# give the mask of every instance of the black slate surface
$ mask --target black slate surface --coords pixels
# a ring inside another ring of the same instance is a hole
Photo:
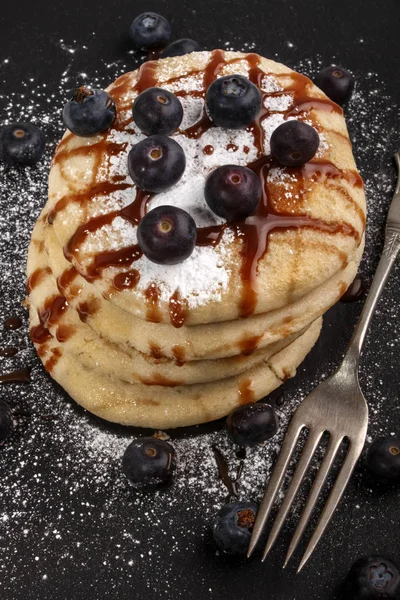
[[[83,414],[44,373],[27,339],[27,317],[20,304],[24,294],[23,271],[30,229],[45,199],[47,181],[39,179],[29,200],[23,193],[24,176],[2,171],[0,188],[0,322],[12,314],[22,315],[25,327],[15,332],[0,331],[0,346],[16,343],[21,351],[14,359],[0,359],[0,372],[28,364],[34,367],[31,385],[0,387],[0,393],[19,414],[14,435],[0,450],[0,590],[4,600],[37,599],[167,598],[208,599],[333,600],[351,563],[363,553],[384,552],[400,563],[400,527],[398,519],[398,490],[380,490],[368,481],[360,465],[333,522],[316,555],[298,577],[293,566],[282,572],[281,566],[293,524],[287,528],[268,562],[232,560],[217,554],[208,534],[212,511],[197,488],[161,499],[136,502],[132,493],[120,479],[118,460],[109,460],[97,478],[92,447],[89,471],[82,440],[85,432],[98,431],[117,438],[127,432]],[[60,104],[60,80],[67,69],[70,79],[62,83],[64,95],[85,72],[90,80],[96,75],[103,85],[128,68],[135,68],[142,57],[131,52],[126,33],[133,18],[143,10],[158,10],[173,22],[174,37],[193,37],[210,49],[227,44],[234,49],[244,49],[246,44],[260,53],[311,74],[322,64],[338,63],[355,72],[365,104],[355,101],[348,109],[350,131],[361,172],[366,177],[371,218],[367,241],[367,258],[361,267],[368,283],[379,258],[385,212],[394,188],[395,172],[390,158],[399,145],[398,30],[400,7],[398,0],[335,2],[329,0],[255,1],[251,3],[222,0],[201,3],[185,0],[178,2],[91,2],[38,0],[34,3],[9,2],[0,15],[0,122],[17,118],[27,97],[42,112]],[[396,266],[369,334],[362,366],[361,383],[372,409],[370,434],[399,432],[399,316],[400,270]],[[285,383],[288,399],[310,391],[317,380],[339,363],[362,305],[339,304],[328,313],[321,338],[294,380]],[[48,158],[61,131],[55,111],[49,124],[43,124],[49,139]],[[197,431],[174,434],[196,439]],[[63,427],[70,421],[74,427],[63,435]],[[374,106],[381,114],[369,121]],[[12,206],[20,201],[31,205]]]

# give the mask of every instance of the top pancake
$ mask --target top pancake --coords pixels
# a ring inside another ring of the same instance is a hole
[[[253,54],[214,51],[197,53],[145,63],[139,70],[124,75],[108,88],[117,105],[117,120],[110,132],[91,138],[80,138],[67,132],[57,150],[51,167],[46,217],[53,225],[54,232],[68,259],[110,301],[138,318],[177,326],[219,322],[271,311],[295,302],[327,281],[346,264],[360,243],[365,225],[365,200],[361,178],[357,172],[342,111],[306,78],[279,64]],[[132,124],[131,105],[140,91],[155,85],[175,92],[183,102],[184,116],[181,128],[173,137],[184,148],[187,164],[182,180],[169,190],[149,199],[135,189],[127,170],[127,156],[131,147],[144,137]],[[204,241],[205,233],[216,233],[219,241],[215,245],[197,246],[191,257],[177,266],[156,265],[138,253],[136,224],[145,211],[163,204],[173,204],[187,210],[195,219],[198,229],[198,239]],[[203,192],[205,179],[212,169],[224,164],[251,164],[261,177],[265,191],[262,213],[235,226],[227,226],[207,208]],[[262,91],[264,108],[259,122],[245,130],[225,130],[209,125],[203,115],[205,91],[215,77],[237,73],[248,76]],[[298,118],[312,124],[318,131],[322,142],[315,158],[302,168],[290,169],[280,167],[271,160],[268,142],[273,130],[287,118]]]

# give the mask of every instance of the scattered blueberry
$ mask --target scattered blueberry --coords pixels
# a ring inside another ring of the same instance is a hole
[[[349,72],[341,67],[335,66],[330,66],[320,71],[316,76],[314,82],[331,100],[341,105],[347,101],[350,98],[354,88],[354,78]]]
[[[400,437],[387,436],[376,439],[371,445],[368,450],[366,458],[366,464],[369,472],[373,478],[382,483],[393,484],[400,484]]]
[[[116,116],[116,109],[114,101],[108,93],[102,90],[98,89],[91,90],[82,86],[76,89],[72,98],[64,107],[62,114],[63,122],[66,128],[76,135],[82,137],[90,137],[106,131],[110,128],[114,121]]]
[[[206,181],[205,188],[205,200],[212,211],[219,216],[229,221],[240,220],[254,213],[260,200],[262,191],[259,177],[252,171],[246,167],[231,165],[224,165],[214,170],[209,176]]]
[[[226,504],[219,510],[214,523],[213,534],[215,542],[220,549],[226,553],[233,555],[246,554],[248,548],[257,514],[257,505],[252,502],[245,502],[234,502]]]
[[[122,463],[122,468],[125,475],[134,488],[149,491],[169,485],[172,481],[173,472],[175,467],[175,453],[174,449],[168,442],[152,437],[143,437],[132,441],[126,449],[123,456]]]
[[[174,140],[166,136],[160,135],[152,135],[133,146],[128,156],[128,167],[129,173],[134,183],[140,188],[149,192],[156,193],[162,192],[176,184],[182,176],[186,166],[186,161],[184,152],[181,146]]]
[[[347,600],[378,600],[382,599],[391,600],[400,600],[400,580],[399,571],[392,561],[384,557],[377,555],[372,556],[364,557],[357,560],[350,569],[344,588],[344,595]]]
[[[264,441],[274,436],[277,432],[279,423],[276,415],[273,409],[270,405],[258,403],[240,406],[231,412],[227,417],[226,424],[228,432],[232,440],[237,444],[241,446],[250,446]]]
[[[239,129],[250,125],[255,119],[261,108],[262,98],[260,90],[251,82],[247,78],[240,75],[230,75],[216,79],[209,87],[206,93],[206,105],[208,114],[212,121],[218,126],[230,129]]]
[[[168,21],[162,16],[153,12],[145,12],[136,17],[132,23],[130,29],[130,36],[135,46],[140,49],[146,50],[162,48],[168,44],[171,34],[171,27]]]
[[[8,438],[11,433],[13,429],[13,423],[11,411],[9,406],[4,400],[0,399],[0,445]]]
[[[140,222],[137,229],[137,236],[139,244],[143,252],[148,259],[158,264],[176,264],[182,262],[191,255],[194,249],[196,240],[196,225],[193,219],[186,211],[174,206],[159,206],[146,214]]]
[[[169,91],[155,87],[146,89],[136,98],[133,104],[133,117],[136,124],[142,132],[148,135],[158,134],[169,135],[176,131],[181,123],[183,116],[183,110],[182,105],[178,98]]]
[[[42,156],[45,148],[45,137],[42,131],[36,126],[30,123],[20,122],[5,126],[0,133],[0,158],[6,163],[11,166],[32,166],[36,164]]]
[[[173,57],[189,54],[193,52],[197,52],[201,50],[199,43],[194,40],[190,39],[184,38],[175,41],[168,45],[160,54],[160,58]]]
[[[319,147],[319,135],[312,126],[297,120],[291,120],[283,123],[274,130],[270,139],[271,153],[281,165],[289,167],[295,167],[303,165],[314,157]]]

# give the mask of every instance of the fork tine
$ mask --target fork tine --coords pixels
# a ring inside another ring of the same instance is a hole
[[[299,418],[298,412],[293,416],[287,432],[284,438],[282,446],[275,466],[258,512],[250,542],[247,556],[250,557],[256,546],[262,533],[266,520],[267,520],[278,492],[291,457],[301,431],[305,425],[303,421]]]
[[[338,438],[338,437],[331,436],[321,465],[315,478],[311,491],[301,515],[299,522],[289,546],[288,552],[285,560],[284,567],[286,566],[295,551],[307,525],[323,486],[333,463],[338,450],[343,440],[343,437]]]
[[[359,457],[362,451],[363,443],[351,444],[344,463],[332,489],[326,504],[319,519],[317,526],[311,538],[300,564],[297,572],[299,573],[309,559],[325,530],[337,505],[341,498]]]
[[[314,431],[310,432],[306,445],[302,453],[298,464],[280,509],[276,517],[266,545],[262,561],[266,558],[273,546],[280,532],[284,522],[300,487],[301,483],[318,445],[323,435],[323,430],[319,431]]]

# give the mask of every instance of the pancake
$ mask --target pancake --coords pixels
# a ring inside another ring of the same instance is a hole
[[[259,401],[291,376],[319,337],[322,314],[340,298],[356,275],[364,246],[365,200],[362,181],[356,169],[342,111],[305,77],[282,65],[253,54],[232,53],[218,50],[147,62],[136,71],[124,75],[107,88],[117,107],[117,118],[110,131],[92,138],[80,138],[67,131],[57,148],[50,171],[48,200],[35,226],[29,249],[27,266],[31,337],[47,371],[79,404],[100,417],[123,424],[159,428],[169,428],[203,423],[225,416],[238,405]],[[179,130],[172,137],[183,147],[187,167],[180,181],[164,193],[150,194],[135,187],[127,170],[127,156],[132,146],[145,137],[132,122],[131,103],[142,90],[156,85],[173,91],[182,102],[184,116]],[[159,265],[147,260],[137,242],[137,225],[147,212],[164,204],[181,207],[193,216],[197,230],[196,246],[191,256],[177,265]],[[222,164],[248,165],[262,180],[262,198],[254,216],[229,224],[210,211],[204,199],[204,182],[211,171]],[[229,74],[244,74],[261,90],[263,107],[255,122],[245,130],[225,130],[213,125],[204,108],[205,91],[215,78]],[[317,129],[320,141],[316,157],[300,168],[281,167],[270,154],[270,137],[275,128],[288,119],[300,119]]]
[[[109,301],[137,318],[180,326],[213,323],[270,312],[294,303],[329,280],[344,267],[360,245],[365,225],[365,198],[361,179],[356,169],[342,111],[306,78],[277,63],[252,54],[213,51],[147,62],[138,70],[124,75],[108,88],[116,103],[119,119],[108,133],[92,138],[78,138],[67,132],[55,155],[49,179],[49,201],[46,211],[56,236],[68,259]],[[185,118],[180,130],[172,136],[184,149],[187,162],[186,170],[180,182],[170,190],[152,197],[137,190],[127,173],[127,155],[131,147],[144,137],[132,124],[130,107],[137,94],[153,84],[174,91],[182,100]],[[156,265],[142,256],[136,240],[136,223],[146,211],[162,204],[175,204],[191,213],[198,225],[198,243],[191,257],[177,266]],[[225,224],[208,209],[203,196],[204,180],[214,167],[227,163],[252,165],[264,181],[264,197],[259,214],[236,226]],[[263,116],[248,131],[224,130],[210,125],[203,112],[205,90],[215,77],[231,73],[244,73],[263,90]],[[319,133],[321,142],[317,155],[304,167],[293,169],[279,167],[269,157],[269,138],[275,127],[287,118],[297,118],[313,124]],[[122,290],[115,282],[127,282]]]
[[[74,355],[78,358],[84,368],[93,369],[111,378],[131,383],[140,383],[170,387],[210,382],[238,375],[267,360],[294,341],[304,330],[288,336],[260,350],[227,358],[186,362],[177,364],[176,360],[156,358],[126,345],[113,343],[109,336],[100,335],[87,324],[84,316],[76,311],[60,293],[45,250],[39,250],[38,245],[32,244],[30,251],[28,266],[28,274],[41,273],[40,277],[30,294],[29,303],[31,310],[39,315],[41,324],[61,343],[62,350]],[[34,229],[33,240],[39,239],[39,232],[44,232],[46,225],[40,219]],[[45,333],[40,329],[39,338]],[[37,339],[38,335],[32,334],[33,339]]]
[[[58,292],[65,296],[69,304],[81,314],[98,335],[117,344],[136,349],[159,360],[169,358],[184,362],[207,359],[212,360],[245,354],[264,348],[302,330],[319,317],[338,300],[353,280],[356,274],[364,246],[363,242],[347,265],[323,285],[309,293],[297,302],[278,310],[248,318],[211,324],[176,328],[169,324],[161,324],[145,322],[114,305],[102,296],[94,285],[87,281],[74,270],[65,258],[51,229],[42,220],[43,228],[36,227],[32,239],[36,241],[31,253],[35,254],[37,248],[44,244],[52,271],[58,280]],[[38,268],[34,259],[29,264],[29,275]]]
[[[75,401],[94,414],[107,420],[123,424],[162,429],[193,425],[208,422],[225,416],[238,405],[255,402],[274,390],[286,379],[294,375],[296,369],[310,350],[318,337],[321,326],[321,319],[317,319],[304,334],[265,362],[250,369],[244,374],[210,383],[175,387],[164,387],[130,383],[99,373],[95,365],[91,368],[84,367],[81,358],[67,351],[67,346],[49,334],[43,337],[41,343],[34,344],[47,370]],[[36,310],[30,309],[30,320],[32,328],[41,327]],[[82,354],[91,351],[83,346]]]

